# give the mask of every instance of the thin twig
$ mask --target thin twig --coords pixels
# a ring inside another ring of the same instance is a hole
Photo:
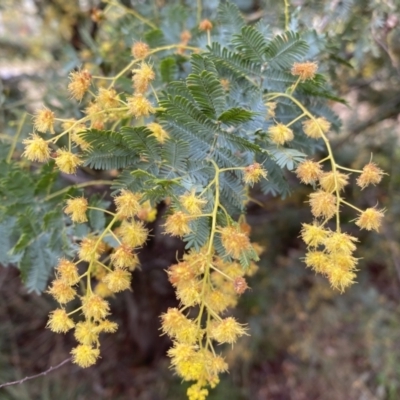
[[[48,373],[61,367],[72,360],[71,359],[70,357],[59,364],[55,366],[52,366],[48,369],[47,370],[37,374],[30,376],[24,378],[19,380],[0,384],[0,388],[24,383],[26,381],[37,378],[38,377],[47,375]]]

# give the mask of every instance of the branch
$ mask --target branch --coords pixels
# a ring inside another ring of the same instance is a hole
[[[55,366],[51,366],[50,368],[45,371],[42,372],[35,375],[29,376],[24,378],[20,380],[0,384],[0,388],[24,383],[26,381],[37,378],[38,377],[47,375],[48,373],[61,367],[65,364],[71,361],[70,357],[59,364]]]

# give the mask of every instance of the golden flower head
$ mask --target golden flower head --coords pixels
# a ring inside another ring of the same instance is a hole
[[[258,182],[262,178],[266,178],[267,176],[267,171],[258,163],[253,163],[244,169],[244,177],[243,179],[245,183],[251,185],[251,186]]]
[[[87,222],[88,220],[86,214],[87,209],[88,207],[88,203],[86,198],[82,197],[78,197],[76,198],[68,199],[67,201],[67,205],[64,209],[64,212],[70,216],[73,222],[82,223]]]
[[[146,117],[155,112],[155,110],[152,106],[150,102],[141,94],[136,94],[131,97],[127,98],[128,105],[130,113],[136,118],[139,118],[143,116],[147,116]]]
[[[109,108],[115,108],[119,106],[119,99],[115,89],[112,89],[100,88],[97,97],[96,96],[97,101],[96,103],[103,109],[105,110]]]
[[[72,356],[72,362],[78,365],[83,368],[89,367],[95,364],[98,358],[99,358],[100,352],[98,348],[94,348],[89,345],[82,345],[84,344],[76,346],[78,347],[73,348],[71,352]]]
[[[301,236],[306,245],[310,247],[316,247],[324,242],[324,241],[329,234],[329,232],[322,227],[316,222],[312,224],[308,224],[304,223],[302,226]]]
[[[119,217],[125,219],[134,217],[140,209],[140,204],[139,202],[142,196],[141,194],[134,193],[126,189],[122,189],[119,195],[115,197],[114,201],[116,205],[117,209],[117,213]]]
[[[311,160],[305,160],[305,161],[299,164],[296,170],[296,174],[302,183],[309,184],[314,184],[321,176],[323,174],[322,169],[320,164]]]
[[[219,314],[225,311],[231,304],[231,296],[224,291],[220,290],[214,290],[211,290],[206,293],[205,298],[207,305],[211,310],[218,314]],[[224,284],[226,284],[226,280],[224,280]],[[232,285],[231,281],[229,283]]]
[[[285,125],[281,123],[277,123],[277,124],[269,128],[268,131],[271,141],[278,145],[282,145],[294,139],[294,135],[292,130]]]
[[[250,250],[251,246],[249,238],[247,235],[240,231],[236,227],[230,226],[226,226],[228,227],[221,228],[221,240],[224,247],[228,255],[232,256],[234,258],[239,259],[243,252]]]
[[[101,242],[97,244],[97,239],[88,238],[84,238],[80,244],[79,255],[80,259],[84,261],[91,262],[91,261],[99,259],[101,255],[105,250],[105,243]]]
[[[202,210],[202,209],[207,202],[205,199],[200,198],[196,195],[194,191],[190,192],[188,192],[178,198],[180,202],[187,212],[191,215],[201,214]]]
[[[140,59],[145,58],[148,54],[150,49],[148,45],[146,43],[139,41],[138,41],[134,43],[131,49],[131,53],[134,58],[136,59]]]
[[[356,225],[358,225],[361,229],[372,230],[379,232],[380,227],[382,223],[382,220],[384,216],[384,210],[378,210],[375,208],[368,208],[360,214],[360,215],[356,221]]]
[[[113,333],[115,333],[116,332],[118,328],[118,324],[109,320],[104,320],[100,321],[96,328],[98,332]]]
[[[44,109],[37,110],[35,114],[34,121],[34,128],[39,131],[44,133],[48,131],[53,134],[54,134],[54,122],[55,118],[53,112],[47,108],[42,108]]]
[[[92,319],[96,321],[104,319],[109,315],[109,303],[105,300],[99,296],[94,294],[90,294],[82,297],[82,309],[84,316],[88,319]]]
[[[352,236],[342,232],[333,232],[324,240],[324,244],[327,251],[332,254],[346,254],[350,255],[356,248],[354,242],[358,242],[356,238]]]
[[[191,230],[188,224],[190,220],[190,216],[187,215],[180,211],[178,211],[168,216],[164,225],[165,233],[175,236],[181,237],[191,232]]]
[[[324,191],[328,192],[332,192],[336,190],[340,191],[341,190],[348,184],[349,175],[338,172],[334,173],[336,172],[330,171],[332,172],[327,172],[322,174],[319,181],[321,186]]]
[[[81,70],[77,71],[70,72],[70,82],[68,86],[68,90],[72,98],[76,99],[77,101],[81,101],[84,95],[87,91],[90,85],[92,77],[90,73],[86,70]]]
[[[196,383],[196,384],[191,385],[187,390],[186,395],[187,393],[188,400],[204,400],[208,397],[209,391],[203,387],[203,386]]]
[[[52,331],[56,333],[64,333],[68,331],[74,327],[75,326],[74,321],[70,318],[68,316],[65,310],[63,309],[56,309],[50,313],[48,322],[46,326],[48,328]]]
[[[247,329],[243,325],[239,324],[233,317],[229,317],[219,321],[215,321],[211,324],[210,331],[210,337],[220,343],[228,343],[232,344],[236,342],[239,337],[246,334],[247,336]]]
[[[318,117],[320,118],[310,119],[308,120],[303,122],[303,130],[306,135],[311,138],[317,139],[322,137],[322,134],[326,134],[329,130],[331,126],[330,122],[328,121],[323,117]]]
[[[60,279],[57,279],[52,281],[51,287],[49,288],[48,293],[52,295],[56,300],[58,303],[63,304],[67,303],[74,299],[76,295],[76,293],[75,289],[70,286],[72,285],[67,284],[64,280]]]
[[[381,180],[384,174],[383,170],[379,169],[376,164],[372,162],[366,165],[365,165],[360,176],[358,177],[356,182],[358,186],[359,186],[363,189],[371,184],[375,185],[379,183],[380,183]]]
[[[75,329],[74,334],[75,339],[81,344],[87,345],[91,345],[98,342],[98,337],[99,335],[96,324],[90,321],[86,320],[84,321],[78,322]]]
[[[197,305],[195,304],[200,304],[201,300],[201,286],[199,281],[195,280],[192,280],[178,286],[176,292],[177,297],[181,302],[184,306],[191,307]]]
[[[89,118],[91,122],[91,127],[98,129],[102,129],[101,128],[104,124],[107,118],[101,106],[96,102],[92,102],[85,108],[84,112]]]
[[[311,210],[312,214],[316,217],[322,217],[326,219],[330,219],[336,212],[337,208],[336,207],[336,197],[330,193],[320,190],[310,194],[310,200]]]
[[[172,285],[176,287],[194,279],[198,275],[194,269],[188,261],[182,261],[169,267],[167,271],[169,281]]]
[[[64,282],[68,285],[72,286],[79,282],[79,275],[78,270],[76,264],[64,258],[61,258],[56,268],[56,272],[59,279]]]
[[[155,74],[153,68],[148,64],[142,61],[140,68],[132,70],[133,74],[132,80],[136,95],[139,94],[144,94],[147,90],[150,83],[155,78]]]
[[[163,128],[160,124],[154,122],[152,123],[147,124],[147,128],[151,131],[153,136],[156,138],[159,143],[163,144],[169,137],[169,135]]]
[[[174,308],[169,308],[167,312],[161,316],[162,322],[162,329],[164,333],[168,334],[171,338],[175,339],[180,343],[193,344],[197,343],[203,334],[203,333],[196,322],[184,316],[178,309]]]
[[[213,27],[213,24],[207,19],[205,19],[201,21],[199,25],[199,30],[204,31],[211,31]]]
[[[141,220],[147,222],[154,222],[156,218],[157,214],[157,208],[152,206],[149,200],[148,200],[141,204],[141,205],[140,209],[137,214],[137,217]]]
[[[249,287],[247,284],[246,280],[242,277],[241,278],[240,276],[235,278],[233,284],[235,292],[240,295],[244,293]]]
[[[304,262],[305,262],[306,266],[312,268],[315,272],[323,274],[327,274],[327,273],[329,269],[329,261],[330,263],[329,255],[324,252],[320,251],[318,251],[312,250],[314,251],[309,251],[306,255]]]
[[[23,140],[23,144],[25,145],[25,150],[23,156],[32,161],[36,161],[43,162],[47,161],[50,157],[50,148],[45,140],[35,133],[32,133],[30,139]]]
[[[94,293],[102,298],[105,298],[113,296],[114,294],[108,287],[105,283],[101,281],[96,284],[94,291]]]
[[[149,231],[146,229],[141,221],[133,220],[129,222],[124,220],[121,225],[117,230],[117,234],[121,237],[122,243],[132,248],[140,247],[143,246],[147,239]]]
[[[68,174],[75,174],[78,166],[82,164],[82,160],[75,154],[67,150],[59,149],[58,148],[57,153],[55,160],[56,165],[59,167],[60,171],[65,173]]]
[[[139,262],[137,255],[132,253],[133,248],[123,244],[117,248],[111,255],[111,261],[115,269],[116,268],[128,268],[131,272],[138,266]]]
[[[106,284],[110,291],[114,293],[120,292],[129,289],[131,286],[131,274],[129,271],[119,268],[114,271],[110,272],[103,278],[103,282]]]
[[[297,76],[299,76],[302,81],[313,79],[318,69],[318,64],[315,62],[311,62],[307,61],[309,62],[301,62],[303,63],[295,62],[293,65],[291,71],[292,75]]]
[[[330,283],[332,287],[333,288],[342,292],[348,287],[355,283],[356,274],[353,271],[343,270],[339,268],[334,268],[329,274],[328,278]]]

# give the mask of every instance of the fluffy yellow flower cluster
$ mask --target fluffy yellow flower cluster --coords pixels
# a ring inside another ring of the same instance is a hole
[[[256,259],[263,250],[260,246],[252,246],[249,238],[250,228],[246,223],[238,224],[232,222],[223,228],[217,225],[218,212],[225,210],[219,202],[219,174],[230,170],[220,169],[215,163],[216,175],[205,190],[197,195],[195,191],[187,192],[176,198],[175,211],[167,217],[164,227],[166,233],[180,237],[192,232],[191,222],[199,218],[210,218],[211,227],[206,244],[199,250],[192,249],[189,253],[185,254],[180,262],[170,267],[167,272],[169,280],[176,291],[176,295],[180,302],[180,308],[171,308],[161,316],[163,333],[168,335],[173,340],[173,346],[168,352],[172,365],[177,373],[184,381],[196,381],[187,391],[189,400],[205,399],[209,393],[207,387],[213,388],[219,381],[219,374],[227,370],[228,366],[222,357],[216,353],[213,343],[222,344],[233,344],[242,336],[247,334],[247,328],[233,317],[225,315],[227,309],[236,305],[239,297],[248,288],[245,276],[251,276],[258,268],[253,261],[246,270],[238,262],[244,257]],[[267,174],[260,165],[256,163],[243,169],[245,181],[252,184]],[[222,248],[223,256],[216,254],[214,238],[218,235]],[[203,210],[211,210],[204,194],[207,190],[213,194],[212,212]],[[199,310],[195,318],[190,310],[192,306]]]
[[[142,222],[135,219],[142,210],[140,195],[123,189],[120,194],[115,197],[116,212],[111,222],[98,237],[94,236],[84,238],[80,244],[77,263],[61,258],[56,269],[56,279],[52,282],[48,291],[61,306],[50,313],[48,326],[53,332],[64,333],[74,328],[74,335],[79,344],[72,350],[73,362],[83,367],[88,367],[94,364],[100,355],[100,347],[99,336],[101,332],[112,333],[117,330],[117,324],[106,319],[110,313],[108,301],[104,298],[131,288],[131,273],[139,264],[138,255],[133,251],[145,243],[148,233]],[[75,223],[83,223],[87,221],[87,210],[92,208],[84,197],[78,197],[67,200],[67,204],[64,210]],[[84,295],[80,297],[81,306],[70,312],[66,311],[65,306],[77,297],[77,284],[84,288]],[[107,235],[111,235],[121,244],[112,250],[104,243],[103,238]],[[76,324],[70,316],[78,311],[82,312],[84,319]],[[121,221],[119,226],[113,232],[112,228],[117,221]],[[110,265],[106,265],[102,262],[110,258]],[[93,291],[92,289],[93,279],[97,282]],[[86,270],[82,264],[84,261],[87,265]],[[78,265],[83,271],[79,274]]]
[[[382,180],[383,172],[375,164],[369,163],[360,171],[344,168],[336,164],[331,155],[329,158],[334,166],[334,170],[329,172],[323,172],[321,164],[311,160],[307,160],[300,164],[296,171],[298,177],[303,183],[317,185],[319,186],[316,191],[310,194],[310,201],[311,211],[316,220],[311,224],[304,224],[300,235],[310,250],[305,256],[305,264],[316,272],[327,276],[332,287],[341,291],[355,282],[357,260],[352,254],[356,248],[355,243],[357,239],[340,231],[339,219],[340,205],[345,204],[357,210],[359,215],[355,223],[362,229],[379,231],[380,226],[384,215],[382,210],[371,208],[363,211],[345,201],[340,193],[343,188],[348,184],[349,175],[338,171],[342,169],[360,174],[356,182],[362,189],[371,184],[377,184]],[[334,232],[324,226],[328,220],[336,215],[338,229]],[[321,224],[318,219],[322,220]]]

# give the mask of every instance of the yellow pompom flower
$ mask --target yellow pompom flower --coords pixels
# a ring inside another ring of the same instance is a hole
[[[270,136],[271,141],[278,145],[282,145],[294,139],[294,135],[292,130],[285,125],[281,123],[277,123],[279,124],[273,126],[268,129],[268,132]]]
[[[122,189],[120,194],[114,199],[117,209],[117,213],[119,217],[124,218],[131,218],[135,216],[140,209],[140,205],[139,201],[142,197],[141,194],[137,194],[125,189]]]
[[[205,19],[201,21],[199,25],[199,30],[204,31],[208,31],[212,30],[213,26],[213,25],[210,20],[206,19]]]
[[[69,199],[68,198],[66,207],[64,208],[64,212],[70,216],[73,222],[79,223],[83,223],[88,221],[86,214],[86,213],[88,206],[88,202],[86,198],[82,197],[78,197],[78,198]]]
[[[354,272],[346,270],[343,270],[339,268],[334,268],[329,274],[328,278],[330,283],[332,287],[333,288],[342,292],[348,287],[355,283],[356,274]]]
[[[186,282],[190,281],[196,277],[196,273],[195,271],[188,262],[182,261],[177,264],[170,266],[167,271],[168,277],[171,284],[176,287],[180,285],[182,282]]]
[[[243,179],[246,184],[253,185],[262,179],[267,177],[267,172],[259,163],[255,163],[250,165],[244,169],[244,177]]]
[[[131,97],[127,98],[127,101],[130,113],[136,118],[140,118],[140,117],[144,116],[146,117],[155,112],[155,110],[151,104],[149,100],[148,100],[141,94],[136,94]]]
[[[144,224],[140,221],[133,220],[129,222],[124,220],[119,228],[118,227],[117,233],[121,239],[124,245],[134,248],[143,246],[147,239],[148,235],[148,230],[142,225]]]
[[[178,211],[168,217],[164,225],[165,233],[175,236],[181,237],[191,232],[189,225],[190,217],[182,212]]]
[[[64,258],[61,258],[56,268],[56,272],[59,279],[63,281],[68,285],[72,286],[79,282],[79,275],[77,267],[74,263]]]
[[[87,91],[90,85],[92,77],[90,73],[86,70],[75,71],[70,73],[70,82],[68,86],[68,90],[70,93],[72,98],[76,99],[77,101],[81,101],[84,95]]]
[[[130,288],[131,284],[131,273],[128,271],[120,268],[107,274],[103,279],[103,281],[112,292],[115,293],[123,291]]]
[[[43,162],[47,161],[50,157],[50,148],[45,140],[35,133],[32,133],[30,139],[23,140],[23,144],[25,145],[25,149],[22,155],[31,161],[36,161]]]
[[[166,313],[161,316],[162,322],[162,329],[164,333],[168,334],[171,338],[176,339],[178,343],[195,344],[199,340],[202,335],[202,331],[194,321],[185,317],[177,308],[169,308]]]
[[[247,328],[240,324],[232,317],[228,317],[220,321],[215,321],[211,324],[210,329],[210,337],[220,343],[227,343],[232,344],[236,342],[239,337],[243,335],[247,335]]]
[[[216,289],[208,291],[205,295],[205,301],[210,309],[216,313],[219,314],[225,311],[230,305],[230,300],[229,295],[228,295],[224,292],[220,290],[214,290]]]
[[[320,190],[316,192],[310,194],[310,200],[311,210],[312,214],[316,217],[322,217],[326,219],[330,219],[336,212],[336,197],[330,193]]]
[[[356,249],[356,245],[353,243],[359,241],[354,237],[345,233],[339,232],[333,232],[325,239],[324,244],[327,251],[332,254],[345,254],[349,255]]]
[[[327,172],[322,174],[319,181],[321,186],[323,190],[330,193],[336,190],[340,191],[341,190],[348,184],[349,175],[338,172],[334,173],[332,170],[331,172]]]
[[[291,70],[291,74],[295,76],[299,76],[302,81],[307,81],[305,80],[313,79],[318,69],[318,65],[316,62],[312,62],[306,61],[308,62],[301,62],[303,63],[295,62],[293,65]]]
[[[111,333],[115,333],[116,332],[118,328],[118,324],[109,320],[101,320],[95,329],[99,332]]]
[[[146,63],[142,62],[139,69],[135,69],[132,71],[134,75],[132,76],[133,85],[136,95],[140,94],[144,94],[147,90],[150,82],[155,79],[155,74],[152,67]]]
[[[305,160],[305,161],[298,165],[297,169],[296,170],[296,174],[302,183],[309,184],[313,184],[320,178],[323,173],[322,168],[320,164],[311,160]]]
[[[302,224],[301,236],[306,245],[310,247],[316,247],[324,242],[324,241],[329,234],[329,232],[315,222],[312,224],[305,224],[307,223]]]
[[[65,333],[71,329],[75,326],[74,321],[70,318],[68,316],[65,310],[63,309],[57,309],[53,311],[52,311],[49,316],[49,320],[46,326],[48,328],[52,331],[56,333]]]
[[[140,59],[144,58],[148,55],[149,51],[149,47],[146,43],[139,41],[134,43],[131,49],[131,52],[132,56],[136,59]]]
[[[99,296],[94,294],[83,296],[82,301],[82,309],[83,313],[87,319],[93,318],[93,320],[97,321],[106,318],[109,313],[109,303],[105,300]]]
[[[76,293],[75,289],[71,287],[71,286],[60,279],[57,279],[52,281],[51,287],[49,288],[48,293],[52,295],[58,303],[63,304],[67,303],[75,298],[76,294]]]
[[[86,368],[94,365],[99,357],[100,353],[99,349],[91,347],[90,345],[84,345],[82,344],[72,349],[71,353],[72,355],[72,362],[78,365],[83,368]]]
[[[98,94],[96,98],[97,99],[97,103],[102,109],[106,110],[110,108],[115,108],[119,106],[119,99],[117,93],[114,89],[110,89],[100,88]]]
[[[361,229],[372,230],[379,232],[380,227],[382,223],[382,220],[384,216],[384,210],[378,210],[375,208],[369,208],[362,212],[356,221],[356,225],[358,225]]]
[[[114,294],[108,287],[105,283],[101,281],[96,284],[94,291],[94,293],[102,298],[105,298],[113,296]]]
[[[207,397],[209,393],[209,391],[198,384],[194,384],[188,388],[186,393],[188,397],[188,400],[206,400]]]
[[[179,200],[182,205],[190,215],[192,215],[201,214],[202,210],[202,209],[207,202],[207,201],[196,196],[196,194],[192,191],[193,192],[188,192],[183,195],[179,197]]]
[[[99,334],[96,325],[92,322],[86,320],[77,323],[75,328],[74,335],[75,339],[81,344],[87,345],[91,345],[99,342]]]
[[[57,151],[57,155],[55,159],[55,164],[59,167],[60,171],[65,173],[68,174],[75,174],[78,166],[82,164],[82,160],[75,154],[67,150],[59,149]]]
[[[115,268],[127,268],[131,271],[133,271],[139,263],[137,255],[132,253],[132,248],[126,245],[120,245],[111,256],[111,261]]]
[[[137,214],[137,217],[141,220],[147,222],[154,222],[156,218],[157,214],[157,208],[152,206],[149,200],[148,200],[141,204],[141,205],[140,209]]]
[[[53,112],[47,108],[42,108],[44,109],[38,110],[36,111],[34,119],[34,128],[38,131],[42,132],[43,133],[47,132],[47,131],[53,134],[54,134],[54,122],[55,118]]]
[[[84,261],[91,262],[91,261],[99,259],[101,255],[105,250],[105,243],[101,242],[97,244],[97,239],[85,238],[84,238],[80,244],[79,255],[80,259]]]
[[[312,268],[315,272],[323,274],[327,274],[329,267],[330,259],[328,255],[324,252],[320,251],[309,251],[306,255],[304,262],[305,262],[306,266]]]
[[[160,124],[154,122],[152,123],[147,124],[147,128],[151,131],[153,136],[156,138],[159,143],[163,144],[169,137],[169,135],[163,128]]]
[[[360,176],[358,177],[356,182],[358,186],[359,186],[363,189],[371,184],[375,185],[379,183],[383,177],[384,173],[382,169],[378,168],[376,164],[372,162],[366,165],[365,165]]]
[[[247,235],[242,232],[240,232],[237,228],[232,226],[221,228],[221,240],[224,247],[228,255],[232,256],[234,258],[239,259],[242,253],[246,251],[250,250],[251,246],[250,241]]]
[[[181,302],[184,306],[191,307],[201,303],[201,282],[196,280],[190,281],[182,281],[180,285],[176,288],[176,296]]]
[[[326,134],[329,130],[331,126],[330,122],[328,121],[323,117],[319,117],[319,118],[312,119],[306,120],[308,121],[303,122],[303,130],[306,135],[311,138],[317,139],[322,137],[322,134]]]

